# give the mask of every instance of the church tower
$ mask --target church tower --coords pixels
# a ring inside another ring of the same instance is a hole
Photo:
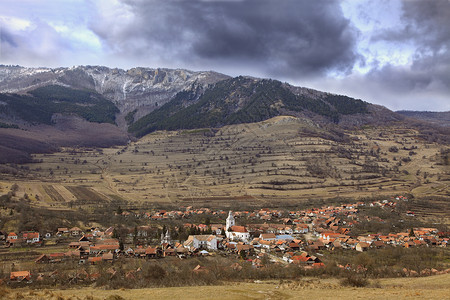
[[[172,244],[172,240],[170,235],[169,230],[167,230],[165,236],[163,232],[161,235],[161,244],[166,244],[170,245]]]
[[[235,220],[233,216],[231,211],[229,211],[229,214],[226,220],[226,226],[225,230],[228,231],[228,229],[232,227],[233,226],[235,226]]]

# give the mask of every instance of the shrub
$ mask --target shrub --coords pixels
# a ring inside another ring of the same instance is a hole
[[[368,285],[369,284],[368,280],[360,275],[353,273],[348,273],[346,277],[340,281],[341,285],[344,286],[360,287],[364,287]]]

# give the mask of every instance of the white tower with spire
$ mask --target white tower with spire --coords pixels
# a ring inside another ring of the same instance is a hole
[[[161,244],[165,244],[164,243],[171,245],[172,243],[171,237],[169,231],[170,230],[167,230],[165,236],[163,232],[161,235]]]
[[[229,210],[229,214],[226,220],[226,227],[225,229],[228,233],[229,228],[232,228],[230,227],[235,226],[235,221],[234,217],[231,210],[230,212]]]

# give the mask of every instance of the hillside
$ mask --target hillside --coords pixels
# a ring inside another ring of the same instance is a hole
[[[227,125],[262,121],[280,115],[289,115],[307,118],[318,124],[338,123],[344,126],[383,123],[387,115],[390,122],[399,120],[399,115],[360,100],[287,85],[277,81],[242,77],[233,78],[214,72],[196,72],[184,70],[137,68],[125,70],[93,66],[84,66],[69,68],[27,68],[16,66],[0,66],[0,148],[0,163],[16,163],[31,162],[31,153],[50,153],[62,146],[78,146],[97,147],[122,145],[132,138],[130,134],[140,137],[156,130],[169,130],[203,128],[208,127],[217,128]]]
[[[416,129],[398,125],[345,130],[332,126],[319,126],[309,119],[286,116],[280,116],[258,123],[228,125],[218,129],[198,129],[166,132],[162,131],[155,132],[127,145],[101,149],[89,148],[66,148],[56,153],[34,155],[35,162],[15,167],[15,174],[2,174],[0,185],[6,186],[14,180],[20,187],[19,196],[23,193],[38,195],[39,201],[33,201],[32,205],[64,209],[71,203],[87,209],[120,201],[131,206],[144,206],[153,203],[178,206],[183,205],[235,206],[250,205],[289,205],[305,201],[343,197],[388,197],[398,194],[412,194],[417,198],[430,200],[415,203],[413,209],[418,213],[440,215],[448,210],[449,181],[448,164],[448,150],[442,145],[424,140]]]
[[[185,70],[134,68],[129,70],[113,69],[97,66],[83,66],[68,68],[27,68],[16,66],[0,66],[0,90],[10,107],[15,103],[20,107],[24,108],[30,103],[28,96],[61,96],[61,89],[71,89],[72,98],[87,98],[82,93],[91,93],[91,100],[102,98],[110,101],[115,108],[106,118],[97,119],[77,111],[78,115],[89,121],[114,123],[120,128],[140,136],[158,129],[173,129],[215,127],[226,125],[261,121],[279,115],[305,116],[317,122],[330,122],[353,126],[366,124],[383,123],[387,121],[400,121],[402,117],[386,109],[377,107],[371,104],[345,96],[331,94],[300,87],[296,87],[273,80],[242,77],[231,78],[225,75],[213,72],[196,72]],[[47,123],[54,111],[64,109],[66,113],[74,113],[67,100],[54,107],[42,104],[36,117]],[[13,115],[13,120],[4,117],[0,110],[0,127],[16,126],[15,117],[29,119],[34,122],[35,113],[25,116],[22,108],[21,114]],[[91,101],[89,105],[99,104]]]
[[[264,80],[242,77],[238,77],[221,81],[205,90],[200,96],[197,90],[192,90],[180,92],[169,102],[136,122],[129,127],[129,131],[139,136],[158,130],[189,129],[211,127],[217,128],[226,125],[257,122],[281,115],[300,115],[301,112],[306,111],[323,117],[330,122],[338,123],[342,115],[369,114],[368,103],[343,96],[322,93],[318,93],[314,98],[303,95],[295,95],[288,86],[274,80]]]
[[[0,101],[4,104],[0,106],[0,114],[13,119],[19,119],[22,121],[33,124],[46,124],[50,125],[54,122],[53,118],[55,114],[59,114],[76,115],[90,122],[115,124],[115,115],[120,111],[112,102],[107,100],[97,93],[84,90],[73,89],[57,85],[49,85],[32,90],[25,95],[0,93]]]
[[[27,94],[16,94],[0,93],[0,115],[3,120],[0,130],[0,163],[12,162],[17,163],[31,162],[31,153],[47,153],[56,151],[61,146],[80,146],[103,147],[126,143],[128,139],[127,134],[115,126],[115,118],[119,110],[112,102],[95,92],[84,90],[79,90],[57,85],[49,85],[32,90]]]
[[[0,66],[0,148],[0,163],[12,162],[17,163],[30,162],[32,153],[48,153],[57,151],[59,147],[106,147],[121,145],[159,130],[212,129],[216,131],[225,126],[260,122],[281,116],[289,116],[300,119],[309,124],[308,134],[328,138],[340,143],[349,140],[344,130],[354,130],[363,126],[398,126],[416,130],[420,139],[448,145],[449,135],[445,127],[434,127],[430,123],[408,119],[383,107],[348,97],[294,86],[274,80],[245,77],[240,76],[235,78],[213,72],[197,72],[181,70],[137,68],[125,70],[88,66],[55,69]],[[262,136],[260,143],[266,143]]]
[[[450,111],[444,112],[440,112],[418,111],[408,111],[402,110],[404,111],[397,111],[398,114],[414,119],[428,122],[438,126],[445,127],[450,127]]]

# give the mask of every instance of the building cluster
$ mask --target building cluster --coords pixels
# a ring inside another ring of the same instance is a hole
[[[0,233],[0,238],[10,247],[27,244],[42,245],[43,240],[60,237],[70,241],[65,252],[43,254],[36,258],[36,263],[57,263],[69,259],[91,264],[112,261],[121,257],[144,258],[154,258],[173,257],[186,258],[192,256],[211,255],[214,251],[230,255],[234,254],[246,260],[250,260],[255,267],[261,267],[261,258],[266,257],[275,262],[299,264],[306,268],[324,267],[318,254],[322,250],[333,251],[339,249],[363,252],[372,249],[381,249],[389,246],[412,247],[423,247],[427,246],[446,247],[449,242],[448,233],[439,233],[436,228],[414,228],[406,232],[383,234],[369,234],[356,236],[351,234],[352,227],[363,219],[358,213],[362,206],[376,206],[386,209],[392,209],[396,206],[395,202],[385,200],[368,203],[362,202],[294,211],[284,211],[268,209],[262,209],[254,211],[229,211],[224,224],[195,224],[185,223],[183,227],[196,229],[209,234],[191,234],[184,240],[173,240],[168,229],[162,233],[158,244],[127,246],[132,245],[129,241],[136,237],[148,235],[152,227],[144,226],[128,230],[126,242],[119,240],[113,227],[104,230],[97,228],[81,229],[77,227],[70,228],[58,228],[55,233],[44,233],[42,237],[38,232]],[[150,218],[181,218],[193,214],[218,215],[227,215],[223,210],[199,209],[195,210],[189,207],[184,211],[160,211],[142,214]],[[372,217],[368,220],[383,221],[379,218]],[[132,212],[121,212],[125,216]],[[244,222],[249,219],[253,222]]]

